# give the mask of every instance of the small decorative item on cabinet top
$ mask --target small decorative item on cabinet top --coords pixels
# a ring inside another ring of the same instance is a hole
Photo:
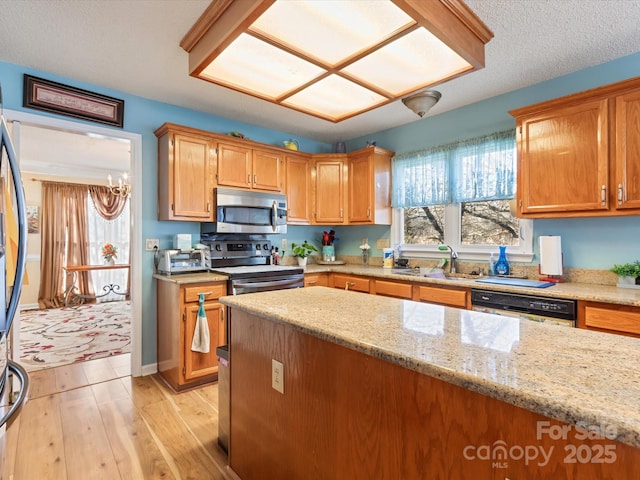
[[[104,261],[106,265],[111,265],[115,264],[114,259],[117,258],[117,254],[118,250],[116,246],[110,243],[105,243],[102,248],[102,254]]]
[[[295,151],[299,150],[299,145],[297,141],[298,140],[291,139],[287,141],[284,141],[283,143],[284,147],[291,150],[295,150]]]

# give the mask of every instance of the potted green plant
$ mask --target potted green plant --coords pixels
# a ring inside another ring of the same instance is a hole
[[[619,277],[617,286],[625,288],[640,288],[640,261],[638,260],[632,263],[620,264],[622,265],[615,264],[610,270]]]
[[[298,263],[302,267],[306,266],[307,261],[307,257],[313,252],[317,252],[317,248],[310,244],[305,240],[302,244],[298,244],[294,243],[291,244],[292,252],[293,256],[297,257]]]

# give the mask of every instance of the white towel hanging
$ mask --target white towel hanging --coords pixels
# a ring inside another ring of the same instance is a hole
[[[209,353],[210,349],[210,334],[204,306],[204,300],[205,294],[200,293],[199,296],[199,306],[191,349],[193,351],[203,353]]]

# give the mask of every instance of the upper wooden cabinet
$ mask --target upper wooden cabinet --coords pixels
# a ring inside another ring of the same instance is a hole
[[[285,155],[285,191],[287,198],[287,207],[288,205],[287,220],[288,224],[311,224],[311,176],[312,162],[310,154],[289,154]]]
[[[313,199],[312,206],[314,210],[313,223],[318,224],[338,225],[347,223],[346,204],[345,200],[348,170],[347,163],[347,158],[345,154],[314,155],[314,168],[312,174],[312,183]]]
[[[211,221],[213,217],[212,201],[215,164],[215,139],[211,136],[199,131],[175,125],[165,124],[154,132],[158,138],[158,220],[200,221]]]
[[[349,169],[348,174],[348,223],[353,224],[378,224],[391,225],[391,158],[394,153],[377,147],[371,147],[348,154]]]
[[[518,158],[517,204],[518,216],[528,218],[577,217],[611,215],[627,215],[640,213],[640,78],[636,78],[516,110],[509,112],[516,118]]]
[[[391,224],[391,158],[394,153],[377,147],[368,147],[348,154],[335,154],[313,155],[314,169],[312,173],[313,197],[312,207],[314,212],[313,224],[345,225],[350,224]]]
[[[281,152],[252,148],[248,146],[233,142],[218,142],[217,172],[216,179],[218,185],[250,189],[273,191],[283,191],[283,182],[281,173],[283,161]]]

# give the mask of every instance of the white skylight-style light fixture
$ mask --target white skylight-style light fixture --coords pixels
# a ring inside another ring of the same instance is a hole
[[[429,90],[414,94],[401,100],[404,104],[421,118],[440,100],[441,96],[440,92],[433,90]]]
[[[336,123],[364,112],[389,103],[428,87],[484,67],[484,45],[493,37],[492,33],[461,0],[214,0],[179,44],[189,53],[189,74],[195,77]]]

